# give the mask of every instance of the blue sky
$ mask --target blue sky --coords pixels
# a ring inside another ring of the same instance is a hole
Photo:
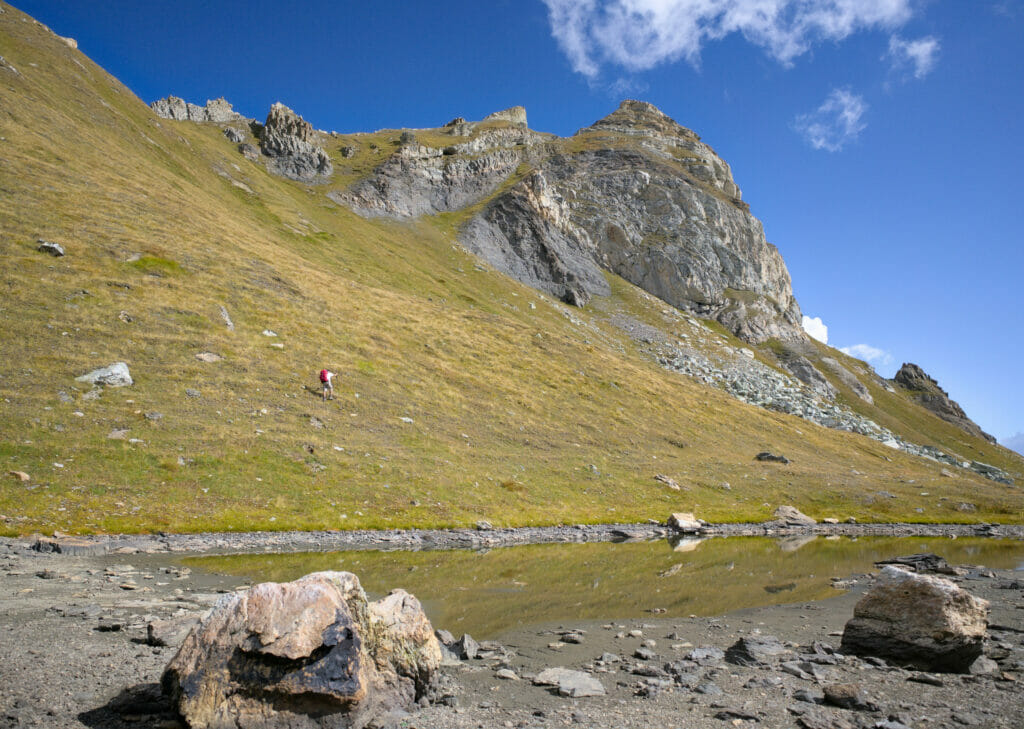
[[[246,115],[262,118],[275,100],[285,102],[321,129],[343,131],[439,125],[458,115],[473,119],[518,103],[527,107],[531,128],[567,135],[612,111],[622,98],[646,99],[703,137],[729,162],[746,199],[787,262],[803,313],[823,321],[831,345],[850,349],[890,377],[904,360],[919,363],[987,430],[1003,440],[1024,431],[1024,389],[1019,382],[1023,354],[1020,285],[1024,267],[1017,180],[1024,158],[1024,0],[489,0],[347,2],[342,0],[216,2],[185,0],[175,2],[23,0],[14,4],[62,34],[77,38],[81,49],[148,102],[171,93],[199,103],[223,95]]]

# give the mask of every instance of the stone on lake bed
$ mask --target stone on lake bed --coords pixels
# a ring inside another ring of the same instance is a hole
[[[854,616],[846,625],[843,633],[841,649],[844,653],[882,657],[927,671],[950,672],[966,672],[982,652],[987,629],[989,602],[972,595],[946,579],[914,573],[891,565],[883,568],[875,585],[855,606]]]
[[[441,661],[440,646],[416,597],[397,589],[377,602],[369,603],[356,575],[345,572],[318,572],[289,583],[260,583],[247,591],[224,596],[185,639],[180,650],[164,671],[162,686],[190,727],[249,729],[275,727],[345,727],[387,723],[390,717],[411,710],[432,684]]]
[[[534,685],[557,687],[560,695],[574,698],[605,695],[605,689],[598,679],[586,673],[561,667],[547,668],[538,674],[533,680]]]

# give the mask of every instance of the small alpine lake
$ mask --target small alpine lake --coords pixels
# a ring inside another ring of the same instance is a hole
[[[477,550],[319,552],[187,557],[181,562],[192,569],[241,577],[254,582],[289,581],[314,571],[337,570],[354,572],[372,598],[399,587],[417,596],[435,627],[485,638],[532,625],[574,621],[609,621],[651,617],[707,616],[768,605],[819,600],[839,594],[832,579],[873,572],[875,561],[929,551],[946,558],[951,565],[967,564],[1002,569],[1024,569],[1024,540],[987,538],[891,537],[803,537],[788,538],[738,537],[619,543],[542,544]]]

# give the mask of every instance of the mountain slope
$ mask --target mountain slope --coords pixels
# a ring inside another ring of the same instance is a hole
[[[4,60],[0,66],[0,236],[3,336],[0,340],[0,532],[372,527],[471,524],[482,518],[497,524],[663,519],[670,510],[693,509],[706,519],[761,519],[779,502],[793,503],[811,514],[866,519],[1021,519],[1019,491],[963,470],[942,477],[939,464],[899,452],[869,439],[742,403],[721,390],[657,365],[642,339],[685,334],[702,351],[747,346],[715,323],[691,319],[613,275],[602,273],[610,295],[580,310],[502,275],[458,245],[464,222],[523,177],[500,184],[478,206],[405,221],[361,217],[334,200],[403,149],[401,130],[342,136],[317,135],[335,170],[325,184],[305,184],[272,175],[261,159],[248,159],[223,133],[224,124],[161,120],[130,91],[53,33],[7,5],[0,5]],[[886,427],[928,437],[948,425],[910,401],[901,401]],[[135,385],[94,390],[74,378],[117,360],[129,364]],[[1021,476],[1024,461],[995,446],[964,436],[973,456]],[[325,365],[341,373],[337,401],[322,402],[314,374]],[[451,137],[441,129],[416,131],[417,142],[442,147]],[[793,461],[787,466],[753,461],[762,449],[783,453]],[[61,244],[68,255],[56,258],[36,249],[40,238]],[[755,355],[768,366],[777,366],[767,346]],[[678,492],[653,478],[660,473],[680,483]]]

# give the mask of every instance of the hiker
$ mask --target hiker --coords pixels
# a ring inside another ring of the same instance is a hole
[[[322,369],[320,372],[320,380],[322,384],[322,396],[324,400],[331,399],[333,400],[333,393],[334,395],[332,380],[336,375],[336,374],[327,369]]]

